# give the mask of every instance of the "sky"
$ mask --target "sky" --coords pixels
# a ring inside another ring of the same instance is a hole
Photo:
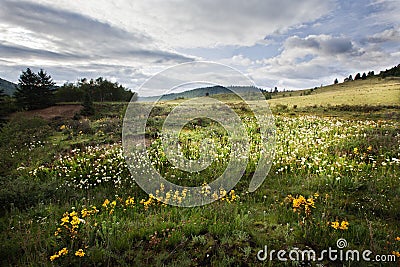
[[[177,64],[196,61],[210,61],[228,65],[242,72],[260,87],[293,90],[331,84],[336,77],[340,81],[351,74],[373,70],[377,72],[400,64],[400,5],[398,0],[304,0],[300,1],[286,0],[249,0],[245,1],[227,0],[135,0],[89,0],[81,1],[59,0],[39,0],[33,1],[1,0],[0,19],[0,77],[16,83],[22,71],[29,67],[36,71],[43,67],[59,86],[66,82],[75,82],[81,78],[96,78],[101,76],[136,91],[141,84],[160,71]],[[144,96],[155,95],[150,90],[139,93]]]

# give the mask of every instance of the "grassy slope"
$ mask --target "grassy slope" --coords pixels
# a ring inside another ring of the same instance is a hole
[[[276,107],[278,105],[286,105],[291,109],[295,104],[298,107],[325,106],[348,105],[400,105],[400,80],[396,79],[387,79],[373,78],[375,79],[360,80],[321,87],[312,91],[310,95],[305,95],[310,92],[310,89],[288,92],[280,92],[273,95],[271,100],[267,100],[272,108]],[[223,94],[219,95],[215,95],[214,97],[224,101],[233,102],[238,101],[238,98],[230,94]],[[168,101],[168,103],[179,103],[186,100],[174,100],[172,101]]]
[[[296,92],[292,92],[292,97],[288,96],[291,92],[281,93],[277,96],[282,96],[284,93],[287,97],[281,97],[269,100],[269,102],[272,107],[279,104],[291,106],[296,105],[300,107],[319,105],[327,106],[328,105],[393,105],[400,104],[400,81],[396,80],[389,80],[370,79],[366,80],[361,80],[327,86],[314,90],[312,94],[300,96],[300,93],[305,91]]]

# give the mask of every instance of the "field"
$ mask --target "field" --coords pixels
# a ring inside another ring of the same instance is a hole
[[[15,115],[2,127],[0,135],[0,205],[0,260],[2,265],[25,266],[250,266],[258,265],[271,266],[339,266],[400,266],[400,132],[399,128],[400,96],[400,84],[397,80],[383,81],[375,79],[320,88],[301,96],[299,92],[285,92],[270,100],[276,127],[276,153],[271,169],[262,185],[254,193],[247,190],[261,153],[259,128],[249,107],[226,94],[216,97],[227,102],[240,117],[251,140],[248,162],[244,175],[233,190],[210,191],[208,185],[215,177],[222,173],[228,164],[230,148],[226,131],[212,121],[196,120],[184,127],[180,140],[183,156],[197,160],[204,135],[216,142],[213,167],[191,174],[173,168],[163,152],[160,136],[156,134],[172,107],[184,100],[166,102],[158,106],[147,123],[146,134],[149,138],[148,151],[156,169],[172,182],[184,185],[196,185],[204,188],[203,194],[215,197],[217,201],[204,206],[185,208],[167,205],[159,200],[177,205],[190,196],[187,191],[172,191],[160,188],[157,195],[149,196],[132,179],[123,155],[121,139],[122,121],[127,104],[115,103],[95,103],[96,114],[90,117],[69,116],[44,119],[24,114]],[[337,249],[337,241],[340,237],[347,241],[346,249],[362,251],[370,250],[372,260],[377,254],[393,262],[358,262],[344,259],[330,260],[326,257],[316,262],[301,258],[284,262],[278,260],[275,252],[273,260],[260,261],[256,255],[267,246],[269,250],[301,251],[313,250],[318,253],[330,247]]]

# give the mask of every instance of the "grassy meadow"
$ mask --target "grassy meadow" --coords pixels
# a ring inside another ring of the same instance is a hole
[[[213,121],[196,120],[186,125],[180,137],[183,156],[193,159],[199,158],[199,147],[205,135],[214,140],[216,144],[213,167],[191,174],[173,168],[163,152],[158,132],[172,107],[185,100],[168,101],[157,106],[147,124],[146,134],[150,139],[148,150],[155,167],[170,181],[180,184],[204,186],[204,194],[215,195],[217,201],[201,207],[184,208],[163,204],[161,198],[169,203],[178,203],[188,196],[188,191],[167,192],[161,187],[157,196],[149,196],[132,180],[122,152],[121,133],[126,103],[95,103],[95,115],[88,117],[79,116],[45,119],[21,113],[13,115],[0,131],[0,261],[2,266],[400,266],[400,81],[371,79],[357,81],[298,92],[284,92],[268,100],[275,118],[276,130],[276,154],[271,169],[262,185],[253,193],[246,192],[260,156],[259,129],[252,113],[245,104],[229,95],[215,96],[230,105],[243,121],[251,142],[248,165],[242,178],[233,190],[207,191],[207,185],[226,167],[230,151],[226,132]],[[276,259],[259,261],[256,254],[267,245],[270,250],[313,250],[320,252],[329,247],[336,248],[338,238],[346,238],[348,250],[372,250],[371,259],[376,255],[393,256],[394,261],[386,263],[348,261],[344,260],[311,262],[307,260],[281,262]]]

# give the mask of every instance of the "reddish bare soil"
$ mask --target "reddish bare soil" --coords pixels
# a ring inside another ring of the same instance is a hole
[[[83,108],[80,104],[69,104],[67,105],[61,105],[53,106],[43,109],[34,110],[21,112],[14,113],[10,116],[22,115],[25,116],[34,117],[36,116],[41,117],[44,119],[50,120],[56,118],[56,117],[61,118],[71,118]]]

